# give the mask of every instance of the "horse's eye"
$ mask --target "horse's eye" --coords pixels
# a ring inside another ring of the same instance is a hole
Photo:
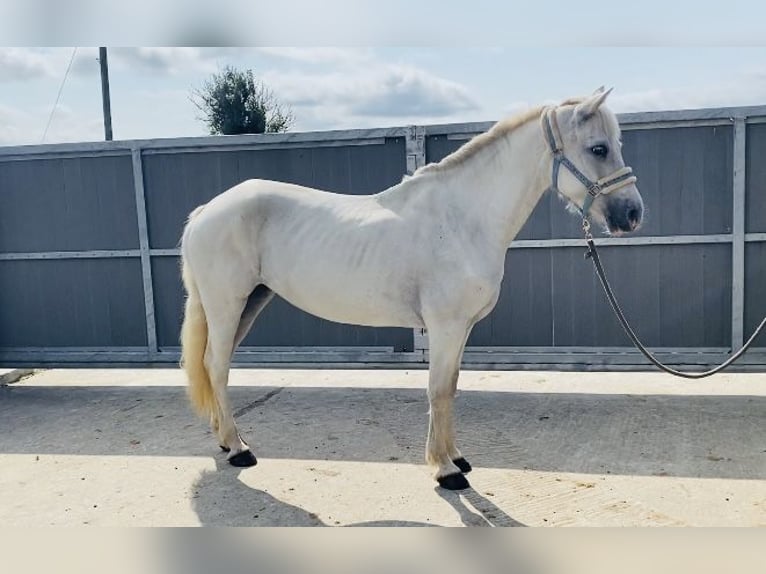
[[[598,144],[591,147],[590,152],[594,155],[598,157],[605,158],[608,153],[608,147],[602,144]]]

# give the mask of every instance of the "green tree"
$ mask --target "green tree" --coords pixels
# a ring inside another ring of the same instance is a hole
[[[292,110],[287,106],[279,102],[273,92],[262,82],[254,77],[251,69],[242,71],[227,65],[221,72],[212,75],[210,79],[204,82],[201,88],[192,90],[190,98],[203,115],[199,119],[205,122],[211,135],[227,135],[253,133],[268,133],[285,132],[290,128],[294,120]]]

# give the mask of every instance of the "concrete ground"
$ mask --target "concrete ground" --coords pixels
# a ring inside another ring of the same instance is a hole
[[[572,526],[766,526],[766,374],[726,374],[693,383],[657,373],[462,372],[456,407],[459,445],[474,467],[469,490],[454,494],[437,488],[423,459],[427,414],[426,371],[234,370],[230,390],[240,428],[259,458],[258,466],[246,469],[230,468],[204,423],[192,414],[185,399],[183,375],[176,369],[124,370],[44,370],[0,389],[0,523],[7,525],[239,525],[302,526],[317,525]]]

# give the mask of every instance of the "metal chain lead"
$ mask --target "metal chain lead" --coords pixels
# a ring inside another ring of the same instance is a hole
[[[591,225],[589,219],[585,217],[582,222],[582,227],[585,239],[587,240],[591,240],[592,238],[591,229]]]

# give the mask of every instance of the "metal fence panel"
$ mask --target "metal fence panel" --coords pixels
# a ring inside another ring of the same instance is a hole
[[[748,233],[766,232],[766,160],[766,124],[755,124],[747,126],[747,134],[746,153],[747,157],[746,182],[746,229]]]
[[[0,253],[126,249],[138,247],[138,241],[131,161],[130,155],[117,156],[41,158],[26,160],[5,160],[0,153]]]
[[[744,332],[745,338],[749,338],[766,314],[766,242],[758,242],[746,245],[745,252],[745,319]],[[753,344],[757,347],[766,347],[766,333],[762,333]]]
[[[133,347],[147,345],[140,265],[138,258],[126,259],[110,258],[106,259],[73,259],[0,261],[0,347]]]
[[[623,132],[623,151],[625,160],[639,176],[638,184],[646,207],[645,221],[639,234],[646,236],[693,235],[731,233],[732,228],[732,178],[733,130],[731,126],[701,126],[664,129],[638,129]]]
[[[731,253],[728,244],[715,245],[659,245],[607,247],[600,250],[609,279],[626,315],[645,344],[656,347],[720,347],[729,345],[731,329]],[[583,259],[584,247],[574,248],[511,249],[508,254],[503,289],[496,309],[476,327],[467,344],[471,347],[490,346],[628,347],[632,345],[610,308],[590,262]]]

